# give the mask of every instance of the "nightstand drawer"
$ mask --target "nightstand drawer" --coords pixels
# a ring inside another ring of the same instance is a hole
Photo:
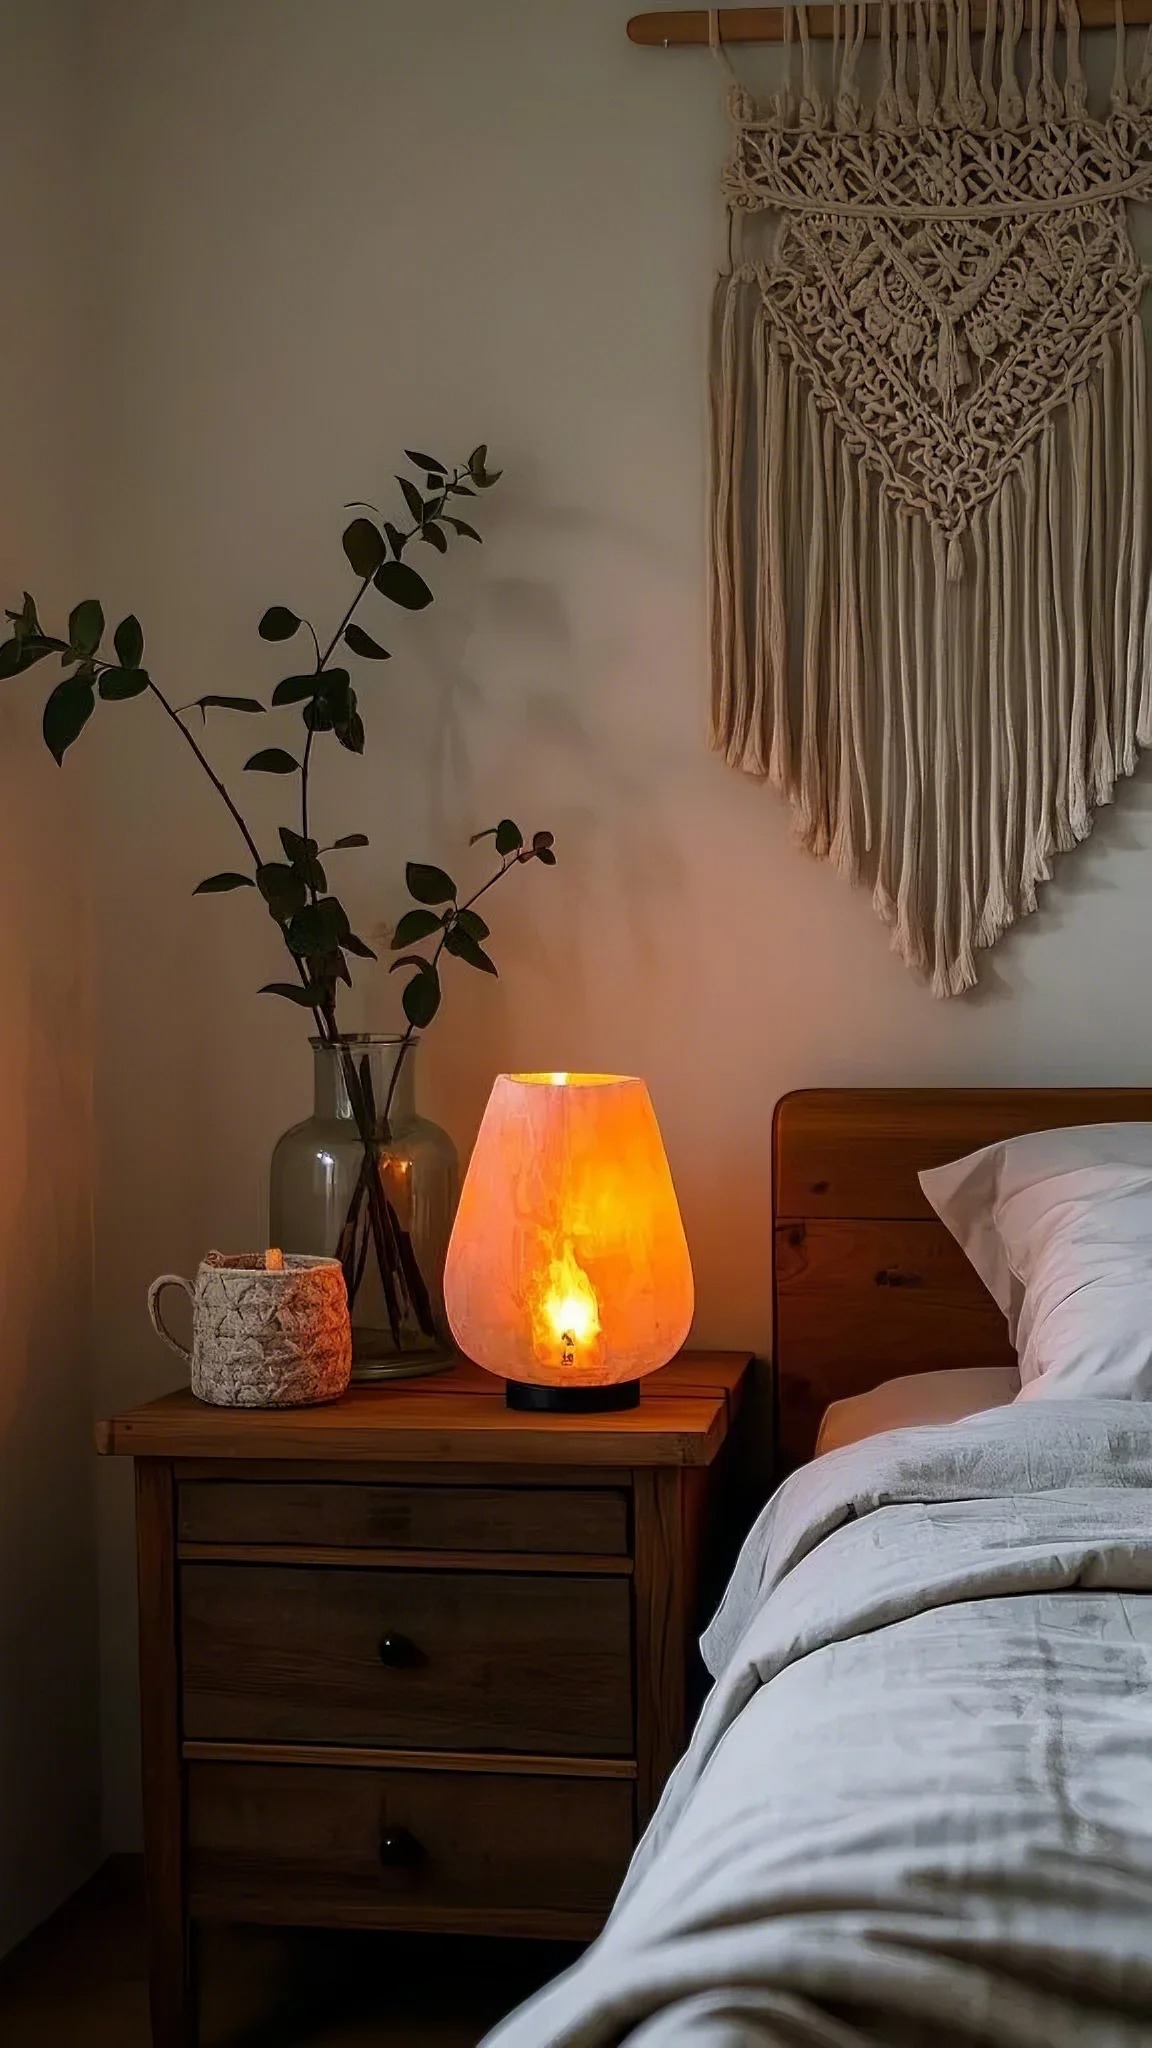
[[[190,1480],[179,1488],[178,1532],[181,1541],[372,1548],[587,1555],[628,1555],[628,1494],[613,1489],[459,1486],[293,1481]]]
[[[310,1742],[412,1748],[622,1756],[633,1754],[630,1585],[627,1578],[215,1564],[184,1564],[180,1569],[184,1731],[189,1738]]]
[[[623,1877],[633,1842],[632,1789],[628,1782],[429,1770],[399,1771],[196,1762],[188,1773],[188,1826],[191,1909],[207,1916],[335,1924],[442,1925],[499,1931],[502,1914],[515,1915],[522,1930],[538,1915],[542,1931],[562,1932],[565,1916],[603,1918]]]

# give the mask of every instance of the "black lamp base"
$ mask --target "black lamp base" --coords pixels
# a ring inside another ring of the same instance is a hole
[[[608,1385],[547,1385],[507,1380],[506,1385],[506,1404],[510,1410],[578,1414],[627,1410],[638,1406],[640,1401],[640,1380],[631,1380]]]

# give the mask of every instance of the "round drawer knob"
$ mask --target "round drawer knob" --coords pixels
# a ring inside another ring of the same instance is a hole
[[[385,1632],[378,1643],[381,1664],[394,1669],[409,1669],[421,1664],[424,1660],[416,1645],[407,1637],[399,1633]]]
[[[415,1867],[422,1860],[423,1852],[420,1842],[404,1827],[386,1828],[381,1835],[379,1849],[380,1862],[384,1867],[399,1869]]]

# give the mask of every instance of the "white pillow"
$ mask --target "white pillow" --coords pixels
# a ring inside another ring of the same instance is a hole
[[[1152,1400],[1152,1123],[1084,1126],[1033,1133],[983,1149],[955,1163],[919,1174],[925,1196],[959,1243],[1006,1316],[1019,1359],[1022,1398],[1079,1396]]]
[[[816,1445],[816,1456],[894,1429],[947,1423],[1012,1402],[1020,1391],[1020,1374],[1012,1367],[987,1367],[930,1371],[891,1380],[867,1392],[831,1403],[823,1415]]]

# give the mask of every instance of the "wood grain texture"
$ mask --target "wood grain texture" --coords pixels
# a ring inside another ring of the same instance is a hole
[[[157,1462],[136,1467],[136,1496],[143,1813],[148,1898],[150,2006],[154,2048],[193,2048],[195,2020],[186,1916],[178,1621],[175,1552],[175,1491],[171,1465]]]
[[[193,1912],[216,1918],[438,1928],[463,1912],[472,1931],[499,1931],[513,1915],[519,1930],[553,1933],[557,1920],[575,1916],[595,1926],[605,1917],[628,1861],[633,1840],[632,1789],[621,1783],[390,1770],[358,1772],[321,1768],[194,1763],[189,1770],[189,1879]],[[402,1845],[402,1858],[393,1865],[382,1858],[382,1843],[390,1837]]]
[[[804,1217],[932,1219],[934,1215],[920,1188],[917,1171],[949,1162],[998,1140],[1036,1130],[1104,1122],[1152,1120],[1152,1089],[819,1090],[798,1092],[781,1099],[774,1118],[775,1209],[777,1221]]]
[[[785,1472],[812,1456],[821,1415],[829,1403],[907,1373],[960,1367],[1009,1366],[1015,1362],[1003,1318],[949,1232],[934,1215],[919,1185],[918,1172],[1027,1131],[1106,1122],[1152,1120],[1152,1089],[809,1090],[782,1099],[774,1120],[774,1300],[777,1469]]]
[[[623,1580],[193,1564],[181,1567],[184,1731],[190,1737],[460,1749],[469,1748],[612,1755],[632,1754],[629,1589]],[[398,1666],[381,1661],[384,1637],[410,1646]]]
[[[633,1782],[638,1773],[634,1759],[525,1755],[473,1751],[467,1752],[406,1750],[399,1748],[341,1747],[329,1744],[299,1744],[208,1741],[186,1740],[181,1751],[185,1761],[294,1765],[322,1765],[344,1769],[404,1769],[540,1777],[581,1777]]]
[[[598,1931],[637,1835],[688,1735],[690,1657],[701,1555],[712,1531],[705,1501],[713,1463],[741,1406],[750,1360],[734,1353],[687,1354],[649,1382],[638,1412],[598,1418],[508,1417],[501,1384],[465,1366],[416,1392],[368,1388],[332,1410],[240,1415],[173,1398],[108,1425],[106,1447],[140,1451],[143,1666],[153,1789],[149,1828],[159,2048],[190,2048],[193,2032],[183,1810],[194,1794],[194,1914],[204,1918],[590,1939]],[[383,1797],[390,1819],[423,1842],[418,1869],[377,1868]]]
[[[788,1468],[810,1455],[824,1411],[831,1401],[865,1391],[903,1374],[986,1365],[1012,1366],[1016,1361],[1002,1314],[950,1234],[939,1222],[868,1219],[793,1221],[776,1226],[776,1316],[780,1454]]]
[[[355,1387],[329,1406],[292,1410],[236,1410],[207,1407],[184,1389],[109,1421],[98,1431],[99,1448],[111,1454],[186,1460],[313,1460],[411,1464],[548,1466],[577,1465],[590,1468],[708,1464],[726,1435],[730,1394],[726,1374],[700,1392],[682,1391],[683,1379],[670,1366],[671,1380],[656,1372],[644,1384],[640,1405],[632,1411],[585,1415],[541,1415],[507,1410],[501,1397],[450,1384],[456,1376],[392,1387]],[[734,1370],[748,1362],[742,1354],[727,1354],[723,1362]],[[701,1373],[709,1354],[695,1364]]]
[[[405,1550],[486,1553],[544,1552],[626,1557],[629,1537],[626,1493],[622,1489],[589,1491],[417,1485],[376,1486],[299,1480],[275,1486],[258,1486],[239,1481],[182,1483],[179,1489],[178,1528],[181,1542],[335,1546],[396,1552]]]
[[[345,1565],[377,1570],[473,1571],[483,1573],[599,1574],[626,1577],[632,1575],[632,1559],[625,1557],[547,1553],[471,1553],[442,1550],[398,1551],[348,1549],[335,1546],[263,1544],[180,1543],[177,1554],[182,1562],[230,1562],[242,1564],[276,1563],[294,1565],[335,1566]]]
[[[688,1527],[679,1471],[649,1471],[635,1473],[635,1674],[638,1775],[637,1808],[639,1827],[646,1826],[665,1782],[684,1747],[688,1730],[687,1697],[688,1638],[685,1539]]]
[[[550,1490],[611,1487],[621,1483],[619,1474],[607,1468],[527,1463],[522,1467],[503,1465],[494,1472],[492,1466],[465,1461],[394,1464],[374,1460],[261,1458],[251,1461],[239,1458],[211,1459],[195,1457],[178,1461],[177,1476],[181,1484],[196,1481],[239,1481],[248,1486],[298,1482],[306,1474],[308,1483],[411,1485],[415,1478],[421,1487],[489,1486],[498,1481],[499,1492],[546,1487]]]
[[[636,44],[652,47],[709,46],[708,10],[702,9],[676,9],[647,12],[633,17],[628,24],[628,37]],[[781,7],[721,8],[719,26],[725,44],[783,42],[785,9]],[[1078,0],[1081,23],[1085,29],[1113,28],[1115,20],[1115,0]],[[808,7],[809,33],[816,39],[829,39],[833,33],[833,8],[827,5]],[[1152,22],[1152,0],[1124,0],[1123,13],[1126,24],[1137,27]],[[982,32],[986,12],[983,0],[971,0],[972,30]],[[878,33],[879,9],[874,7],[869,16],[867,32],[872,37]],[[1023,26],[1029,25],[1033,0],[1023,0]]]

